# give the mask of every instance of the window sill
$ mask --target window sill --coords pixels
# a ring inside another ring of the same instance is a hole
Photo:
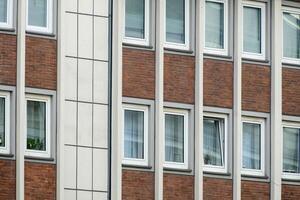
[[[153,48],[153,46],[142,45],[129,43],[123,42],[122,45],[123,43],[123,47],[129,47],[136,48],[147,49],[152,50]]]
[[[15,156],[12,154],[0,153],[0,157],[9,158],[13,158]]]
[[[14,28],[10,28],[0,27],[0,31],[3,32],[11,32],[9,33],[14,32],[17,30]]]
[[[164,169],[163,167],[164,171],[171,172],[178,172],[187,173],[191,173],[192,171],[192,169],[180,169],[176,168],[164,167]]]
[[[263,60],[261,59],[245,58],[242,58],[242,62],[245,63],[250,63],[261,64],[266,65],[270,63],[270,61],[266,59]]]
[[[231,56],[225,55],[227,56],[223,55],[215,54],[204,53],[204,58],[213,59],[217,59],[221,60],[232,61],[233,57]]]
[[[148,170],[152,169],[152,166],[148,166],[138,165],[122,164],[122,167],[129,168],[143,169],[147,169]]]
[[[242,174],[240,175],[244,178],[248,178],[263,179],[267,179],[270,177],[263,175],[264,176],[254,175],[246,174]]]
[[[50,162],[54,162],[56,160],[53,158],[40,157],[30,156],[26,156],[25,154],[25,159],[31,160],[42,161]]]
[[[56,35],[53,33],[42,32],[34,31],[30,31],[26,30],[26,33],[27,35],[40,36],[54,38]]]
[[[296,179],[282,178],[282,180],[283,184],[298,185],[300,185],[300,179]]]
[[[286,62],[282,62],[282,66],[284,67],[288,67],[300,69],[300,65],[299,64],[295,64]]]
[[[177,48],[164,47],[164,50],[171,53],[178,53],[189,54],[193,54],[193,51],[191,50],[178,49],[180,48],[177,49]]]
[[[203,174],[206,175],[214,175],[223,176],[227,176],[227,177],[231,176],[231,173],[227,172],[217,172],[207,171],[203,171]]]

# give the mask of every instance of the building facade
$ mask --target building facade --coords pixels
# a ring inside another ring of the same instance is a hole
[[[115,200],[180,200],[249,199],[300,200],[300,0],[295,0],[69,0],[0,0],[0,200],[104,200],[108,199]]]

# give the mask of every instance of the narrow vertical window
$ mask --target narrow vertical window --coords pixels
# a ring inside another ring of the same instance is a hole
[[[9,153],[10,151],[10,131],[9,133],[10,127],[10,123],[9,125],[10,119],[10,106],[9,93],[2,92],[1,94],[0,92],[0,153]]]
[[[13,14],[13,0],[0,0],[0,28],[12,28]]]

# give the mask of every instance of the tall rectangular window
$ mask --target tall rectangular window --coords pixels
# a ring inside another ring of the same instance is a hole
[[[243,57],[247,58],[256,59],[265,59],[265,3],[249,2],[244,5],[243,10]]]
[[[0,0],[0,28],[12,28],[13,14],[13,0]]]
[[[227,32],[228,28],[227,15],[227,0],[207,0],[206,2],[205,13],[205,53],[227,55]]]
[[[124,145],[123,163],[127,164],[148,165],[148,108],[143,106],[129,105],[124,105],[123,111],[124,121],[123,129]]]
[[[53,0],[27,0],[27,30],[30,31],[42,33],[52,33],[53,25]]]
[[[298,10],[285,10],[283,14],[283,54],[284,60],[282,61],[295,64],[300,64],[300,11]]]
[[[188,49],[189,47],[189,0],[166,0],[166,47],[173,48]]]
[[[124,42],[129,43],[144,45],[149,45],[149,0],[125,0],[125,23],[124,38]]]
[[[0,95],[0,153],[9,153],[10,151],[10,98],[9,100],[10,96],[9,93],[3,92],[1,92]]]

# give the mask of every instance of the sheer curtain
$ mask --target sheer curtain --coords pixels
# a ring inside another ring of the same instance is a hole
[[[7,5],[8,1],[7,3],[8,0],[0,0],[0,23],[3,22],[1,23],[6,23],[7,21]]]
[[[284,50],[284,57],[294,58],[299,59],[300,57],[300,15],[298,14],[284,13],[283,16],[284,21],[283,22],[283,31],[284,39],[283,37],[284,42],[283,46]]]
[[[0,98],[0,147],[5,147],[5,141],[6,143],[5,138],[5,98]]]
[[[143,159],[144,157],[144,112],[141,111],[125,110],[124,135],[124,157],[126,158]]]
[[[261,53],[261,8],[245,7],[243,9],[243,23],[244,21],[243,28],[244,26],[243,35],[244,39],[243,40],[243,48],[244,52],[259,53]]]
[[[165,160],[169,162],[185,163],[184,162],[184,116],[167,114],[165,116]]]
[[[166,3],[166,40],[167,42],[180,43],[184,44],[185,42],[185,0],[167,0]]]
[[[145,20],[144,22],[145,16],[145,0],[126,0],[126,5],[125,11],[126,9],[125,20],[125,37],[141,38],[141,39],[145,38],[144,30],[145,26]]]
[[[300,173],[300,129],[294,128],[284,128],[283,131],[283,170],[284,172],[295,173]]]
[[[28,24],[34,26],[43,27],[47,27],[47,1],[49,0],[28,0]]]
[[[207,165],[223,166],[224,136],[224,132],[222,128],[221,127],[220,120],[208,119],[204,119],[204,163]]]
[[[222,3],[212,2],[208,1],[206,2],[205,19],[205,45],[206,47],[223,49],[224,47],[224,4]]]
[[[261,169],[261,125],[259,124],[249,123],[245,123],[244,121],[243,126],[243,168],[248,169]]]

